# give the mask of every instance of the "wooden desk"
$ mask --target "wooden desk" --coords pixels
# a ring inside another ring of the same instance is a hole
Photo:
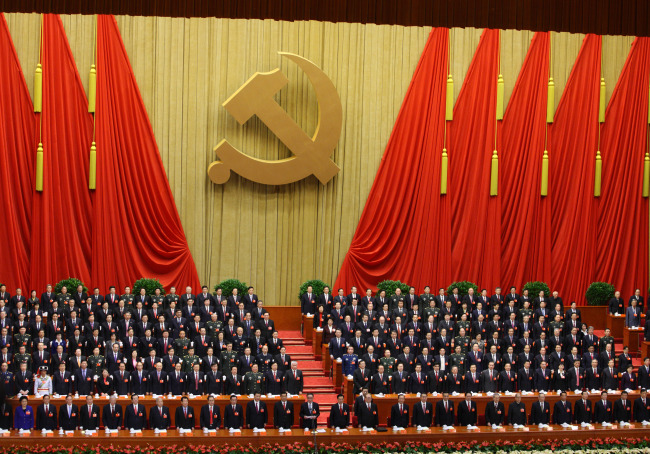
[[[638,338],[643,335],[643,329],[641,328],[635,329],[631,329],[627,327],[624,327],[623,336],[623,346],[628,345],[630,353],[635,353],[639,351],[639,347],[640,343]]]
[[[313,329],[313,320],[314,316],[312,315],[307,316],[306,314],[302,314],[302,328],[303,338],[308,346],[312,343]]]
[[[333,362],[332,360],[332,372],[333,374],[332,379],[334,383],[335,388],[339,391],[342,385],[342,363],[338,361],[334,360]]]
[[[0,447],[5,449],[13,447],[24,451],[27,445],[31,449],[60,447],[64,449],[76,447],[93,449],[110,445],[114,448],[130,447],[147,448],[159,448],[165,446],[188,446],[192,447],[207,446],[229,447],[233,449],[246,446],[258,448],[264,446],[273,451],[297,443],[307,447],[315,440],[313,435],[300,429],[294,429],[291,434],[280,434],[276,429],[267,429],[266,434],[262,435],[245,428],[239,435],[231,434],[224,430],[219,430],[216,434],[206,435],[200,430],[195,430],[191,436],[181,435],[175,430],[169,430],[166,435],[156,435],[152,430],[146,430],[140,435],[133,435],[123,430],[118,435],[108,436],[101,430],[97,436],[85,436],[79,430],[72,436],[59,435],[56,431],[52,436],[42,436],[38,430],[27,437],[19,436],[15,430],[7,437],[0,437]],[[468,431],[466,427],[457,427],[452,431],[444,431],[438,427],[433,427],[430,432],[420,432],[413,428],[407,428],[404,433],[395,433],[391,429],[383,433],[373,433],[363,432],[359,429],[350,428],[348,434],[337,434],[331,428],[316,436],[319,447],[343,443],[348,443],[354,446],[369,446],[390,443],[400,444],[415,443],[504,441],[517,442],[523,440],[584,440],[592,438],[615,438],[620,439],[647,438],[648,434],[647,429],[636,424],[634,428],[603,428],[597,425],[592,429],[572,430],[553,425],[551,430],[541,430],[535,426],[528,426],[528,431],[506,427],[501,430],[495,430],[490,427],[481,426],[478,431]]]
[[[323,332],[313,328],[313,338],[312,347],[315,358],[318,361],[322,359],[322,342]]]
[[[322,348],[322,358],[323,370],[326,375],[329,376],[331,371],[331,360],[329,352],[329,345],[323,343]]]
[[[199,426],[199,416],[201,407],[207,403],[207,396],[199,396],[197,397],[190,397],[189,404],[195,411],[195,421],[198,428]],[[171,415],[170,425],[174,426],[175,409],[181,405],[180,395],[173,399],[164,396],[164,405],[169,408]],[[273,426],[273,410],[275,403],[279,401],[281,397],[262,397],[262,400],[267,403],[268,419],[268,426]],[[305,402],[305,398],[300,396],[293,396],[288,400],[294,404],[294,425],[299,425],[299,415],[300,405]],[[155,399],[149,396],[139,398],[139,403],[144,405],[147,413],[147,420],[150,411],[155,405]],[[215,404],[220,407],[222,419],[224,414],[223,408],[229,404],[229,396],[218,396],[215,400]],[[238,396],[238,403],[242,405],[245,419],[247,403],[253,399],[246,396]],[[118,397],[117,402],[124,409],[132,403],[129,397]],[[57,409],[61,406],[65,404],[65,397],[56,398],[52,397],[51,402]],[[95,398],[93,402],[100,407],[100,411],[108,402],[109,398]],[[34,409],[42,403],[42,399],[38,399],[30,395],[29,403]],[[73,398],[73,402],[79,408],[87,402],[84,396],[77,398]],[[11,398],[6,400],[11,404],[14,409],[19,405],[18,398]]]
[[[611,330],[611,336],[615,338],[622,338],[624,333],[623,332],[625,325],[625,315],[617,316],[612,316],[608,312],[606,322],[606,327]]]
[[[341,379],[343,379],[342,389],[342,393],[344,396],[344,402],[348,403],[351,407],[354,403],[355,397],[353,393],[354,385],[353,381],[346,376]],[[390,408],[389,413],[390,415]]]

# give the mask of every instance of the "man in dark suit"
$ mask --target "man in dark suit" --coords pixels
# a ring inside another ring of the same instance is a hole
[[[612,420],[619,423],[629,423],[632,419],[632,402],[629,400],[627,391],[621,391],[621,398],[614,403],[613,408],[613,415]]]
[[[560,396],[560,400],[556,402],[554,406],[553,417],[553,424],[561,425],[564,424],[571,424],[573,418],[571,402],[566,400],[567,394],[563,391]]]
[[[73,404],[72,394],[68,394],[66,397],[65,402],[59,409],[59,424],[61,430],[68,431],[76,430],[79,425],[79,411],[77,405]]]
[[[527,415],[525,407],[525,403],[521,402],[521,393],[517,392],[515,395],[515,400],[509,405],[508,414],[508,424],[514,426],[515,424],[525,426],[527,423]]]
[[[280,395],[280,401],[276,402],[274,408],[274,427],[277,429],[281,428],[286,430],[292,428],[294,421],[294,410],[293,403],[288,401],[286,392],[282,392]]]
[[[647,390],[643,387],[640,392],[640,397],[635,400],[633,409],[634,413],[634,420],[640,423],[644,421],[650,422],[650,400],[647,399]]]
[[[266,424],[268,421],[268,413],[266,403],[260,400],[261,394],[256,392],[253,400],[248,402],[246,413],[246,424],[249,429],[264,429]]]
[[[643,360],[643,364],[639,367],[638,372],[638,383],[641,388],[646,389],[650,389],[650,358],[646,356]]]
[[[313,287],[310,285],[305,293],[301,295],[301,314],[315,314],[315,304],[316,296],[313,292]]]
[[[86,397],[86,403],[80,409],[80,429],[85,430],[98,430],[100,425],[100,410],[98,406],[93,403],[93,398],[91,394]]]
[[[594,411],[593,416],[594,422],[602,424],[605,423],[611,423],[613,419],[612,418],[612,403],[607,400],[608,395],[606,391],[601,392],[601,399],[596,402],[594,406]]]
[[[182,363],[178,362],[175,366],[175,370],[168,375],[169,387],[169,391],[175,396],[179,396],[185,393],[188,388],[187,382],[188,382],[187,378],[186,373],[181,370]]]
[[[110,395],[109,403],[104,406],[102,413],[102,422],[105,428],[113,430],[121,428],[122,424],[123,414],[121,405],[117,403],[117,399],[115,395]]]
[[[66,396],[73,392],[73,384],[72,377],[71,373],[65,370],[65,363],[61,363],[58,367],[59,372],[53,374],[52,381],[53,393],[62,396]]]
[[[472,401],[471,397],[472,393],[465,393],[465,399],[461,401],[458,405],[458,421],[459,425],[464,426],[476,426],[478,419],[476,402]]]
[[[93,372],[87,368],[87,361],[83,360],[81,363],[81,368],[77,369],[74,375],[74,379],[76,391],[79,395],[88,395],[92,393],[94,388],[93,376]]]
[[[395,427],[405,428],[409,426],[410,414],[408,405],[405,402],[405,394],[399,394],[397,403],[391,407],[391,415],[390,417],[392,426]]]
[[[159,397],[156,400],[156,404],[150,411],[149,420],[151,429],[166,430],[170,427],[170,413],[169,408],[163,405],[163,399]]]
[[[582,394],[582,398],[575,403],[574,408],[574,419],[576,423],[581,424],[590,424],[592,421],[592,404],[588,397],[588,392],[583,390]]]
[[[550,422],[550,405],[545,402],[545,393],[540,393],[538,399],[539,400],[532,404],[531,411],[531,424],[540,425],[548,425]]]
[[[187,396],[183,396],[181,399],[181,406],[177,407],[175,411],[175,424],[176,428],[181,429],[194,429],[195,423],[194,409],[189,406],[189,400]]]
[[[119,395],[127,396],[129,392],[130,378],[130,373],[125,370],[125,364],[123,361],[119,366],[119,368],[113,375],[114,391]]]
[[[286,372],[284,380],[285,386],[285,391],[293,395],[297,395],[302,394],[304,384],[302,371],[297,369],[297,361],[292,361],[291,365],[291,369]]]
[[[139,403],[139,397],[136,393],[131,396],[132,404],[127,406],[124,412],[124,427],[128,430],[132,429],[137,430],[142,430],[146,429],[147,422],[147,418],[145,406]]]
[[[337,394],[337,403],[333,404],[330,410],[329,424],[332,428],[347,429],[350,423],[350,413],[348,404],[344,402],[344,396],[341,394]]]
[[[625,314],[624,300],[621,297],[620,291],[616,291],[613,298],[609,299],[609,314],[612,315],[618,314],[623,315]]]
[[[485,416],[486,425],[491,426],[501,426],[504,422],[505,415],[505,411],[504,404],[500,400],[500,396],[498,393],[493,395],[493,403],[486,403]]]
[[[244,423],[243,414],[243,407],[237,403],[237,398],[235,395],[231,395],[230,400],[230,404],[226,405],[224,409],[224,429],[241,429]]]
[[[414,404],[412,411],[412,425],[415,427],[430,427],[433,423],[433,418],[434,414],[433,410],[433,406],[431,402],[427,402],[427,397],[426,393],[420,395],[420,402]]]
[[[42,430],[44,429],[53,431],[57,429],[57,410],[55,406],[50,403],[50,394],[43,395],[43,403],[37,407],[36,413],[35,428],[37,430]]]
[[[131,373],[130,392],[137,395],[143,395],[147,394],[148,390],[149,378],[147,372],[143,370],[143,364],[139,361],[136,366],[136,370]]]
[[[219,429],[221,425],[221,418],[220,411],[219,407],[215,403],[215,399],[213,395],[209,395],[207,400],[207,404],[202,407],[200,413],[200,427],[203,429],[207,429],[211,430],[215,429]]]
[[[264,386],[266,394],[279,395],[282,393],[283,388],[284,374],[278,371],[278,364],[274,362],[271,365],[271,370],[267,371],[264,377]]]
[[[155,370],[150,371],[149,378],[149,392],[153,394],[160,395],[166,394],[168,389],[168,377],[166,372],[162,371],[162,363],[158,362],[155,367]]]
[[[435,426],[453,426],[455,422],[454,406],[453,402],[449,400],[449,393],[444,391],[442,400],[436,403],[435,422]]]
[[[314,393],[308,393],[306,397],[307,397],[307,401],[301,404],[300,412],[300,416],[302,420],[302,425],[303,429],[314,429],[318,426],[316,420],[320,414],[319,407],[318,403],[313,401]]]
[[[372,396],[367,393],[364,404],[360,406],[360,412],[358,416],[359,424],[360,427],[366,427],[376,429],[379,423],[378,414],[378,410],[377,405],[372,400]]]

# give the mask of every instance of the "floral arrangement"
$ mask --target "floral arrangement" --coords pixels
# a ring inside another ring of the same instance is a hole
[[[318,454],[339,453],[363,454],[368,453],[405,453],[409,454],[422,453],[506,453],[541,452],[557,454],[569,454],[573,452],[619,454],[628,453],[635,454],[650,453],[650,438],[634,438],[626,439],[600,438],[582,440],[557,439],[547,440],[508,441],[502,440],[491,442],[484,441],[436,442],[428,443],[420,442],[364,444],[342,443],[335,443],[327,445],[318,445]],[[156,448],[150,447],[128,447],[100,446],[94,447],[83,445],[73,447],[53,446],[44,447],[26,446],[0,446],[0,453],[25,454],[31,453],[42,454],[203,454],[260,454],[264,453],[287,454],[305,454],[315,452],[311,443],[304,445],[298,442],[291,444],[267,444],[256,447],[233,444],[216,446],[206,445],[173,445]]]

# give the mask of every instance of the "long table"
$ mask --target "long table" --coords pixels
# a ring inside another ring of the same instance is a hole
[[[24,449],[27,444],[31,449],[48,446],[77,447],[98,447],[111,445],[113,447],[158,447],[174,445],[207,446],[250,446],[257,447],[276,444],[283,446],[296,443],[307,445],[314,442],[314,434],[295,429],[289,434],[280,434],[277,430],[268,429],[264,435],[256,433],[249,429],[243,429],[241,434],[235,435],[219,429],[216,434],[206,435],[200,430],[196,430],[189,436],[171,430],[165,435],[154,434],[152,430],[146,430],[140,435],[134,435],[122,430],[119,434],[110,436],[101,431],[95,436],[87,436],[78,431],[73,435],[67,436],[56,433],[46,437],[37,431],[28,436],[19,436],[15,430],[8,436],[0,437],[0,448],[19,447]],[[496,441],[545,440],[555,439],[568,440],[583,440],[591,438],[648,438],[648,430],[637,425],[633,428],[603,428],[595,425],[593,429],[573,430],[559,426],[551,426],[553,430],[541,430],[534,426],[529,426],[527,430],[508,427],[497,429],[483,426],[476,430],[470,431],[463,427],[458,427],[451,431],[444,431],[440,428],[434,427],[428,432],[417,431],[414,427],[399,433],[389,430],[383,433],[370,433],[351,428],[347,434],[340,434],[328,429],[316,435],[318,445],[329,445],[333,443],[348,443],[352,445],[374,445],[385,443],[421,442],[425,443],[444,442]]]
[[[373,402],[377,404],[378,410],[379,423],[383,425],[387,423],[387,419],[390,415],[392,406],[397,403],[398,398],[397,394],[389,394],[382,397],[373,395]],[[477,403],[477,410],[479,417],[479,423],[484,417],[486,405],[493,401],[493,397],[483,394],[473,394],[472,400]],[[530,393],[522,396],[522,400],[525,404],[529,413],[533,402],[537,401],[539,397],[539,393]],[[354,400],[350,399],[351,393],[351,381],[344,377],[344,395],[348,403],[352,405]],[[546,401],[552,410],[556,402],[560,400],[560,395],[556,392],[546,393]],[[509,406],[514,400],[514,395],[507,395],[500,393],[500,400],[504,405],[507,412]],[[406,394],[405,403],[411,407],[421,399],[415,394]],[[456,410],[460,402],[465,399],[465,395],[462,393],[456,396],[450,396],[450,400],[454,402],[454,409]],[[581,399],[581,394],[577,394],[573,392],[567,392],[567,400],[573,404],[577,401]],[[613,393],[609,393],[609,400],[612,402],[620,398],[620,391]],[[429,394],[428,401],[435,402],[442,399],[442,395],[433,396]],[[628,399],[632,401],[639,397],[639,392],[635,391],[629,394]],[[595,394],[591,393],[589,397],[593,404],[600,396],[600,392]]]
[[[207,404],[207,396],[197,396],[189,398],[189,405],[194,408],[196,415],[195,420],[197,428],[199,426],[199,420],[198,416],[203,405]],[[175,408],[181,406],[181,396],[171,398],[164,396],[164,405],[170,409],[171,419],[170,424],[174,426]],[[273,409],[276,402],[280,401],[280,397],[267,397],[263,396],[261,400],[267,403],[268,419],[268,426],[273,426],[274,413]],[[300,406],[305,400],[303,396],[293,396],[287,400],[294,404],[294,425],[299,425],[299,414]],[[155,399],[150,396],[146,396],[139,399],[139,403],[144,405],[148,416],[150,411],[155,405]],[[223,410],[225,406],[229,404],[229,396],[219,396],[215,398],[215,403],[221,410],[222,419],[224,414]],[[247,403],[253,399],[246,396],[238,396],[238,403],[242,405],[245,421]],[[123,409],[127,406],[131,404],[130,398],[122,396],[117,398],[117,403],[121,405]],[[58,408],[65,403],[65,397],[54,398],[53,396],[50,403]],[[108,398],[96,397],[93,402],[101,408],[109,402]],[[86,403],[85,397],[73,398],[73,404],[77,405],[79,408]],[[38,399],[30,396],[29,404],[34,408],[42,403],[42,399]],[[6,400],[11,404],[14,409],[19,405],[18,398],[11,398]]]

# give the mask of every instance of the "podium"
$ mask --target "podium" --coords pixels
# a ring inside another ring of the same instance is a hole
[[[639,328],[633,329],[627,328],[629,327],[624,327],[623,332],[623,346],[628,345],[630,353],[634,353],[639,351],[639,336],[643,334],[643,329]]]
[[[625,315],[613,316],[607,313],[606,327],[611,330],[611,336],[615,338],[615,339],[619,339],[623,337],[624,332],[623,332],[625,325]]]

